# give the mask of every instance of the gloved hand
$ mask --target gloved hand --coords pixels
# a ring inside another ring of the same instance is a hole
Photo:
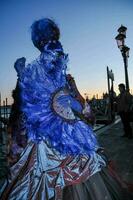
[[[22,58],[18,58],[14,64],[14,67],[17,72],[18,76],[20,75],[23,70],[25,66],[26,58],[24,57],[20,57]]]

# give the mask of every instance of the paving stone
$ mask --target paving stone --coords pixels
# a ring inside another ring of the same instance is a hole
[[[123,123],[119,122],[113,126],[110,127],[104,131],[104,129],[103,128],[102,133],[98,134],[98,138],[99,142],[105,149],[109,157],[113,162],[116,170],[117,172],[124,181],[131,183],[133,183],[133,139],[131,139],[120,137],[124,134],[122,124]]]

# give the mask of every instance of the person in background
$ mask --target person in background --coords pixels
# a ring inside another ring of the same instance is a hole
[[[121,136],[124,137],[128,137],[130,140],[132,137],[132,130],[128,116],[128,114],[130,110],[130,108],[132,104],[132,96],[127,90],[126,92],[125,85],[122,83],[121,83],[118,85],[120,93],[117,98],[117,111],[120,116],[123,126],[124,130],[124,135]]]

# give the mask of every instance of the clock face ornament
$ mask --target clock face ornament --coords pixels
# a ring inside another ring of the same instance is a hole
[[[76,118],[71,108],[71,98],[68,92],[66,92],[68,91],[64,89],[59,91],[54,95],[53,100],[53,108],[54,112],[64,119],[69,120],[75,120]]]

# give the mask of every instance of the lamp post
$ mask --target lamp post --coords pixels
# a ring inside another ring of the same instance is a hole
[[[118,48],[120,49],[123,59],[124,63],[125,75],[125,80],[126,90],[129,91],[129,85],[128,72],[127,67],[128,69],[128,62],[129,52],[130,48],[125,45],[126,32],[127,28],[122,25],[121,26],[118,30],[118,34],[119,33],[115,38],[117,42]]]

